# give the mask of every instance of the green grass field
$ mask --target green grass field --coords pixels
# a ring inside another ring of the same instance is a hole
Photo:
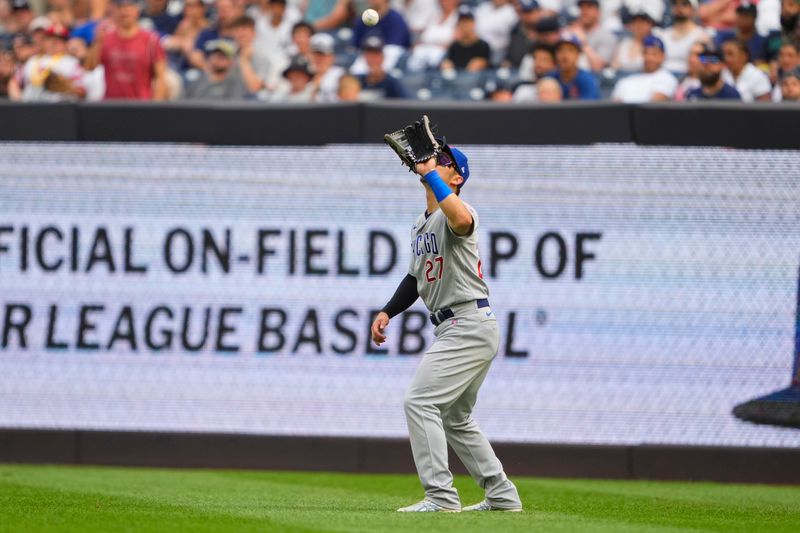
[[[422,495],[417,479],[409,475],[362,475],[245,471],[183,470],[0,465],[0,531],[246,531],[317,532],[448,531],[468,532],[561,531],[748,531],[800,531],[800,487],[623,481],[568,480],[515,478],[526,508],[523,513],[461,513],[403,514],[394,512],[397,507],[415,502]],[[459,477],[457,483],[465,505],[480,500],[483,494],[470,479]]]

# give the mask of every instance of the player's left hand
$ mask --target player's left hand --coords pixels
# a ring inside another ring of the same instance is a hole
[[[423,176],[436,168],[436,157],[432,157],[427,160],[423,162],[417,163],[415,166],[415,171],[421,176]]]

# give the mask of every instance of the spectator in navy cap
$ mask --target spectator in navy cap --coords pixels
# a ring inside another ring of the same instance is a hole
[[[719,50],[712,46],[706,45],[699,56],[701,66],[698,74],[701,83],[700,87],[687,92],[686,99],[690,101],[695,100],[727,99],[728,100],[741,100],[739,92],[733,87],[725,82],[722,77],[722,73],[724,66],[722,54]]]
[[[533,43],[536,39],[536,33],[535,26],[539,19],[543,16],[543,12],[537,0],[517,0],[515,5],[519,21],[511,31],[510,42],[507,53],[502,64],[508,67],[518,68],[526,54],[528,54]]]
[[[376,35],[372,35],[363,40],[363,57],[368,68],[367,74],[357,75],[362,86],[361,98],[365,100],[371,100],[387,98],[408,98],[405,88],[399,80],[386,72],[384,68],[384,42],[382,38]]]
[[[568,29],[583,42],[583,53],[587,61],[588,67],[595,72],[600,71],[611,63],[617,44],[617,40],[613,33],[601,26],[600,19],[600,5],[598,0],[578,0],[579,15],[575,22]]]
[[[534,26],[534,42],[538,45],[543,45],[550,46],[554,51],[561,38],[561,25],[557,17],[549,16],[543,16],[538,20]],[[533,74],[536,68],[535,63],[535,54],[530,53],[522,59],[519,68],[519,76],[522,81],[535,81],[535,77]]]
[[[666,101],[672,99],[678,85],[678,81],[673,74],[666,70],[663,66],[665,56],[663,40],[651,35],[644,39],[644,71],[621,79],[617,83],[612,93],[612,99],[626,103],[637,103],[655,101]]]
[[[600,90],[596,79],[593,74],[578,67],[578,61],[580,56],[582,44],[578,38],[570,34],[565,34],[557,46],[556,53],[557,70],[549,75],[554,78],[561,84],[564,100],[595,100],[600,98]]]
[[[715,39],[715,44],[717,48],[721,48],[724,42],[733,39],[738,39],[746,43],[749,50],[751,61],[757,65],[766,63],[768,58],[768,48],[767,50],[768,39],[757,31],[756,24],[756,20],[758,13],[758,8],[756,4],[746,1],[739,4],[735,11],[736,12],[735,27],[734,31],[719,31]]]
[[[632,14],[626,27],[632,34],[621,41],[619,46],[612,61],[612,68],[617,71],[630,72],[640,72],[643,68],[643,41],[652,32],[655,22],[652,16],[647,11],[639,11]]]
[[[490,48],[487,42],[479,38],[476,31],[474,13],[466,6],[460,6],[457,28],[457,37],[448,50],[446,58],[442,63],[441,67],[443,71],[454,70],[461,70],[471,72],[478,72],[485,69],[489,66],[491,55]]]
[[[28,27],[34,18],[34,14],[27,0],[11,0],[11,16],[9,20],[7,29],[8,33],[16,33],[28,31]]]

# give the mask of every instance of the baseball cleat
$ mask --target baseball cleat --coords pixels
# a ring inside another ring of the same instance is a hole
[[[460,509],[450,509],[439,505],[427,499],[423,499],[423,500],[415,504],[397,509],[397,512],[460,512]]]
[[[492,511],[515,512],[521,512],[523,508],[507,508],[493,507],[486,499],[476,504],[469,506],[463,508],[462,511],[466,512],[477,511]]]

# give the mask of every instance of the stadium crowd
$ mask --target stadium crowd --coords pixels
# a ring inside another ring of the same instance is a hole
[[[271,102],[367,101],[385,98],[485,100],[512,102],[552,102],[575,99],[609,99],[629,103],[666,100],[800,101],[800,0],[521,0],[195,0],[0,0],[0,98],[36,102],[114,99],[165,100],[194,99],[257,100]],[[377,26],[366,26],[359,15],[369,6],[381,15]]]

